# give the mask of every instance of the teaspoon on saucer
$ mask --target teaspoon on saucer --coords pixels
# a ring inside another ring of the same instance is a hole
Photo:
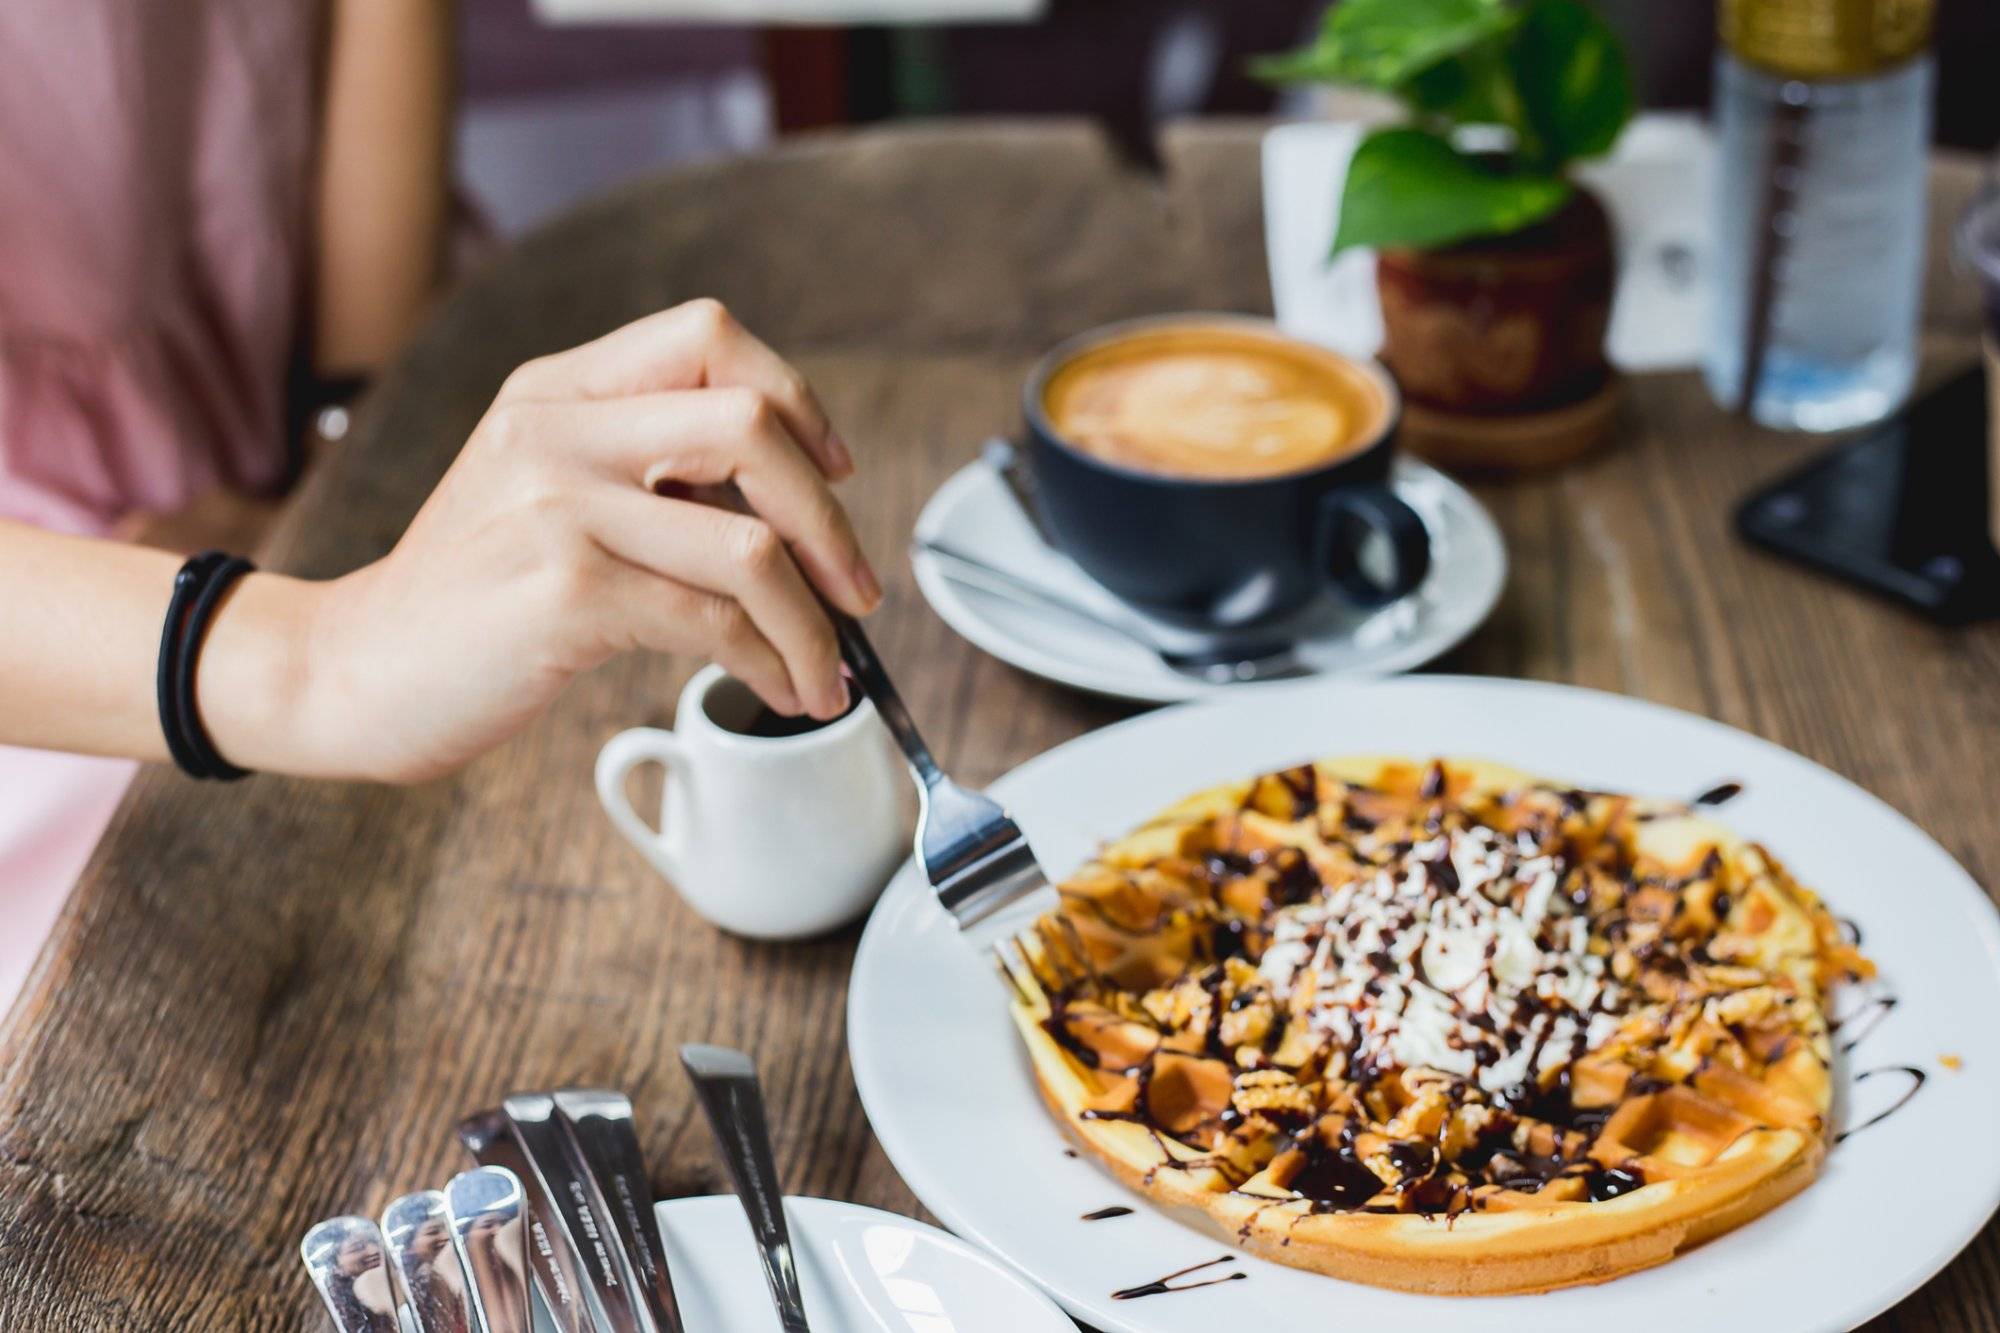
[[[1310,674],[1310,668],[1300,661],[1293,644],[1283,640],[1202,642],[1192,639],[1184,646],[1167,646],[1137,616],[1123,616],[1086,606],[1057,591],[934,540],[918,538],[913,547],[937,560],[941,572],[956,583],[1000,596],[1028,609],[1064,615],[1118,635],[1153,653],[1164,666],[1179,674],[1208,683],[1235,683],[1288,678]]]

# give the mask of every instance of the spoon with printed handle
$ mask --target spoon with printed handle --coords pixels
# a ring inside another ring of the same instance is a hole
[[[488,1333],[532,1333],[524,1234],[526,1207],[523,1183],[514,1173],[503,1168],[482,1166],[453,1177],[444,1190],[452,1238],[471,1299],[477,1327]]]
[[[716,1046],[685,1045],[680,1048],[680,1059],[693,1081],[760,1250],[767,1281],[785,1333],[810,1333],[784,1213],[782,1192],[769,1139],[766,1112],[754,1064],[744,1052]]]
[[[313,1226],[301,1240],[300,1257],[339,1333],[399,1333],[399,1319],[392,1307],[398,1303],[393,1276],[386,1267],[387,1252],[380,1229],[368,1218],[350,1215],[326,1219]],[[379,1277],[381,1288],[372,1301],[361,1289]]]

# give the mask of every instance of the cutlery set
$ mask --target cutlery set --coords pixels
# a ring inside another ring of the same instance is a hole
[[[510,1095],[499,1108],[477,1112],[458,1123],[456,1136],[479,1166],[453,1177],[443,1190],[423,1190],[393,1199],[378,1222],[359,1216],[332,1217],[313,1226],[301,1243],[301,1258],[339,1333],[532,1333],[536,1299],[557,1333],[684,1333],[629,1100],[621,1093],[597,1088]],[[689,1046],[681,1052],[752,1225],[785,1331],[807,1328],[758,1081],[749,1057],[721,1047]]]

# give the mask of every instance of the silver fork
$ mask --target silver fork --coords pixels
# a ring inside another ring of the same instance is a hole
[[[963,930],[1049,883],[1019,826],[990,798],[962,787],[941,771],[864,631],[854,619],[831,611],[845,661],[864,695],[872,702],[904,756],[923,793],[915,844],[916,858],[938,898]]]

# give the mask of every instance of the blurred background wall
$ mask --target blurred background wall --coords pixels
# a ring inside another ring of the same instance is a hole
[[[1035,22],[841,27],[727,26],[671,20],[551,24],[523,0],[462,0],[464,108],[459,163],[470,192],[504,232],[517,232],[555,209],[641,170],[689,158],[755,148],[777,134],[822,126],[939,114],[1081,114],[1099,118],[1136,157],[1147,154],[1152,124],[1168,116],[1204,113],[1267,114],[1288,108],[1242,72],[1245,56],[1290,46],[1316,25],[1326,0],[1048,0],[1045,17]],[[1938,0],[1938,133],[1942,143],[1988,151],[2000,140],[2000,102],[1991,85],[2000,56],[2000,4],[1993,0]],[[1707,0],[1600,0],[1600,8],[1626,34],[1649,107],[1706,107],[1714,36],[1714,5]],[[679,0],[616,0],[622,12],[683,13]],[[782,8],[794,13],[812,0],[789,0]],[[757,0],[737,0],[742,12],[755,12]]]

